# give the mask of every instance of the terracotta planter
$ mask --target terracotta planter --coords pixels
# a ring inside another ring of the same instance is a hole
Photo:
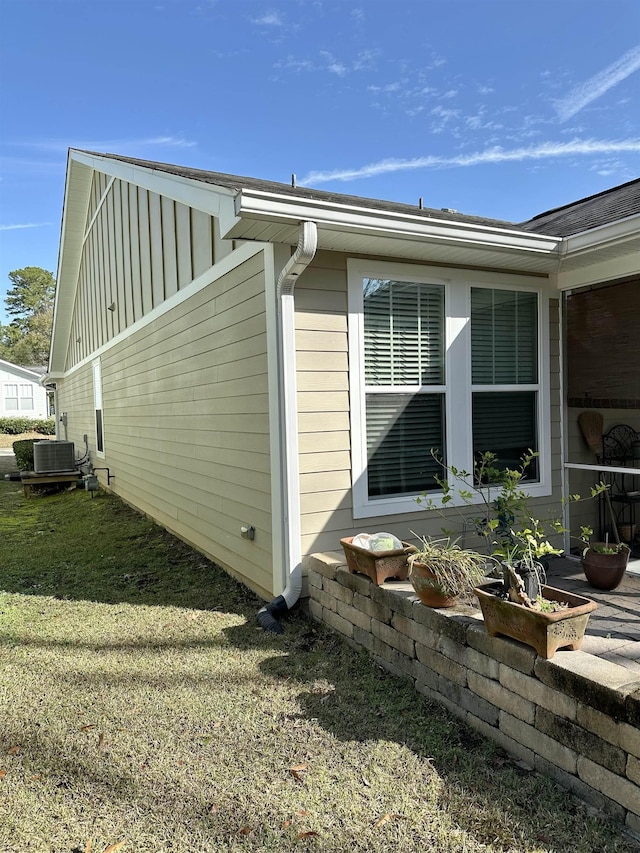
[[[425,605],[434,608],[443,608],[455,606],[457,602],[457,597],[451,597],[444,594],[440,586],[436,577],[432,571],[426,564],[415,561],[412,564],[409,579],[420,601]]]
[[[618,587],[624,576],[627,566],[630,553],[630,549],[624,548],[616,554],[607,554],[594,551],[590,547],[582,557],[582,567],[588,582],[594,588],[605,590],[612,590]]]
[[[552,657],[558,649],[565,648],[576,650],[580,648],[590,613],[598,606],[590,599],[547,586],[542,587],[542,596],[553,601],[565,602],[570,606],[566,610],[550,613],[543,613],[495,596],[491,591],[499,588],[500,584],[490,583],[481,585],[474,590],[479,600],[487,632],[491,636],[504,635],[533,647],[539,656],[547,659]]]
[[[380,585],[390,578],[396,578],[400,580],[406,580],[408,576],[408,555],[415,550],[414,546],[403,542],[404,549],[379,552],[373,552],[353,545],[351,536],[340,540],[344,551],[349,572],[367,575],[375,584]]]

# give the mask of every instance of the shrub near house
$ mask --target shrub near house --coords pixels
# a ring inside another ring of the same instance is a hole
[[[0,420],[0,434],[15,435],[19,435],[29,432],[35,432],[44,435],[55,435],[55,418],[39,419],[34,419],[22,417],[2,417]]]

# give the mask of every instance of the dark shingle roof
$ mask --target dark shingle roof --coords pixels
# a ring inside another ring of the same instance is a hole
[[[238,191],[244,188],[301,198],[398,213],[407,215],[422,216],[427,219],[434,219],[459,222],[484,226],[518,230],[514,223],[438,209],[424,208],[414,205],[342,194],[313,189],[308,187],[294,187],[289,184],[186,167],[110,154],[104,154],[97,152],[83,151],[92,156],[103,157],[200,181]]]
[[[640,178],[577,201],[540,214],[518,226],[521,230],[562,237],[583,232],[640,213]]]

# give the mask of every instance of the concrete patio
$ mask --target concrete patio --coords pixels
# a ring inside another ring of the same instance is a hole
[[[579,561],[571,558],[559,558],[553,561],[547,573],[549,585],[590,598],[598,603],[598,609],[591,614],[581,650],[640,673],[640,579],[637,567],[640,561],[636,560],[631,563],[622,583],[617,589],[610,591],[596,590],[587,583]]]

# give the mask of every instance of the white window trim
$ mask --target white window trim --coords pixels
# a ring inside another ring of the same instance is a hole
[[[445,386],[429,386],[428,391],[445,392],[446,443],[449,463],[460,470],[471,471],[473,467],[472,434],[472,391],[493,390],[537,390],[538,420],[539,482],[527,486],[526,493],[534,498],[552,494],[551,461],[549,318],[549,299],[547,282],[522,275],[448,269],[444,268],[356,259],[347,259],[348,294],[348,313],[353,515],[355,519],[424,512],[416,502],[416,494],[370,500],[368,495],[364,363],[364,328],[362,279],[366,277],[414,281],[443,285],[445,290]],[[535,385],[499,386],[471,385],[471,287],[528,291],[538,293],[538,369],[539,383]],[[429,496],[438,503],[439,493],[435,492]],[[397,386],[394,391],[401,392],[409,389]]]
[[[102,414],[102,441],[103,451],[98,450],[97,421],[94,423],[95,451],[97,457],[104,459],[105,455],[104,449],[105,445],[104,415],[102,388],[101,365],[101,360],[98,358],[92,362],[93,374],[94,406],[94,418],[96,410],[100,410]]]

